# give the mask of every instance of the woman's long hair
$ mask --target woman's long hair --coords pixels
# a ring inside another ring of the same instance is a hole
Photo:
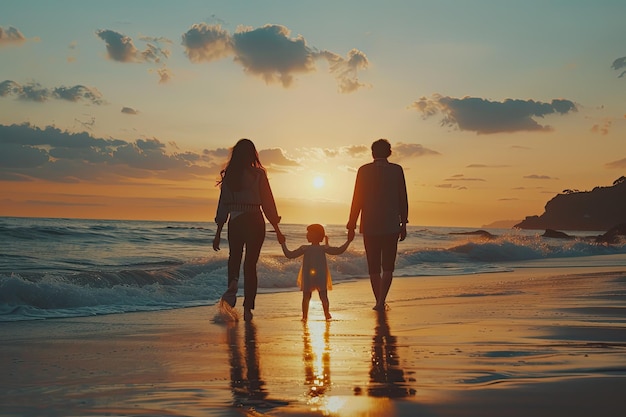
[[[231,148],[230,157],[225,167],[220,173],[220,180],[216,183],[219,185],[226,183],[231,190],[237,191],[242,188],[242,177],[246,169],[251,168],[257,168],[265,170],[259,159],[258,153],[254,144],[251,140],[245,138],[240,140]]]

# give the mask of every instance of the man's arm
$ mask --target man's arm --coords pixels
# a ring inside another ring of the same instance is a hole
[[[400,232],[400,241],[405,240],[407,234],[408,212],[408,198],[405,178],[404,173],[402,167],[400,167],[400,178],[399,197],[400,219],[401,223],[400,224],[401,229]]]
[[[357,173],[353,194],[350,211],[349,218],[346,228],[348,229],[348,234],[349,238],[353,238],[356,227],[357,220],[362,209],[363,203],[362,178],[362,168],[360,168]]]

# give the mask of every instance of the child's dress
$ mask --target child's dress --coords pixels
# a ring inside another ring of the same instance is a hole
[[[333,247],[326,245],[304,245],[293,251],[290,251],[284,242],[281,246],[284,254],[287,258],[292,259],[303,256],[302,264],[297,279],[297,284],[302,291],[311,292],[314,290],[323,291],[332,289],[332,280],[330,272],[327,265],[326,254],[337,255],[343,253],[347,248],[350,242],[347,242],[340,247]]]

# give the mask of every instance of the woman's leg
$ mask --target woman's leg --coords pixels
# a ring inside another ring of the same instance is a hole
[[[246,218],[245,247],[245,254],[243,264],[244,286],[244,319],[246,315],[246,310],[251,310],[255,308],[255,300],[257,292],[258,281],[257,272],[257,264],[265,236],[265,223],[262,212],[256,213],[246,213],[241,216]]]
[[[227,235],[229,247],[229,255],[227,267],[228,282],[227,283],[228,288],[221,298],[232,307],[235,307],[237,295],[239,275],[244,246],[244,238],[245,228],[242,228],[242,220],[238,217],[231,220],[228,223]]]

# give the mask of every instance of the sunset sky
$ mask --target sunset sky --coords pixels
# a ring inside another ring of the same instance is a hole
[[[596,186],[609,186],[626,171],[626,4],[623,0],[441,1],[144,1],[24,0],[1,3],[0,19],[0,216],[20,216],[213,221],[219,189],[214,184],[233,144],[243,136],[254,141],[267,170],[283,223],[346,223],[357,168],[371,160],[369,145],[380,137],[392,143],[392,160],[406,168],[411,225],[480,226],[499,220],[517,220],[542,213],[545,203],[562,190],[590,190]]]

